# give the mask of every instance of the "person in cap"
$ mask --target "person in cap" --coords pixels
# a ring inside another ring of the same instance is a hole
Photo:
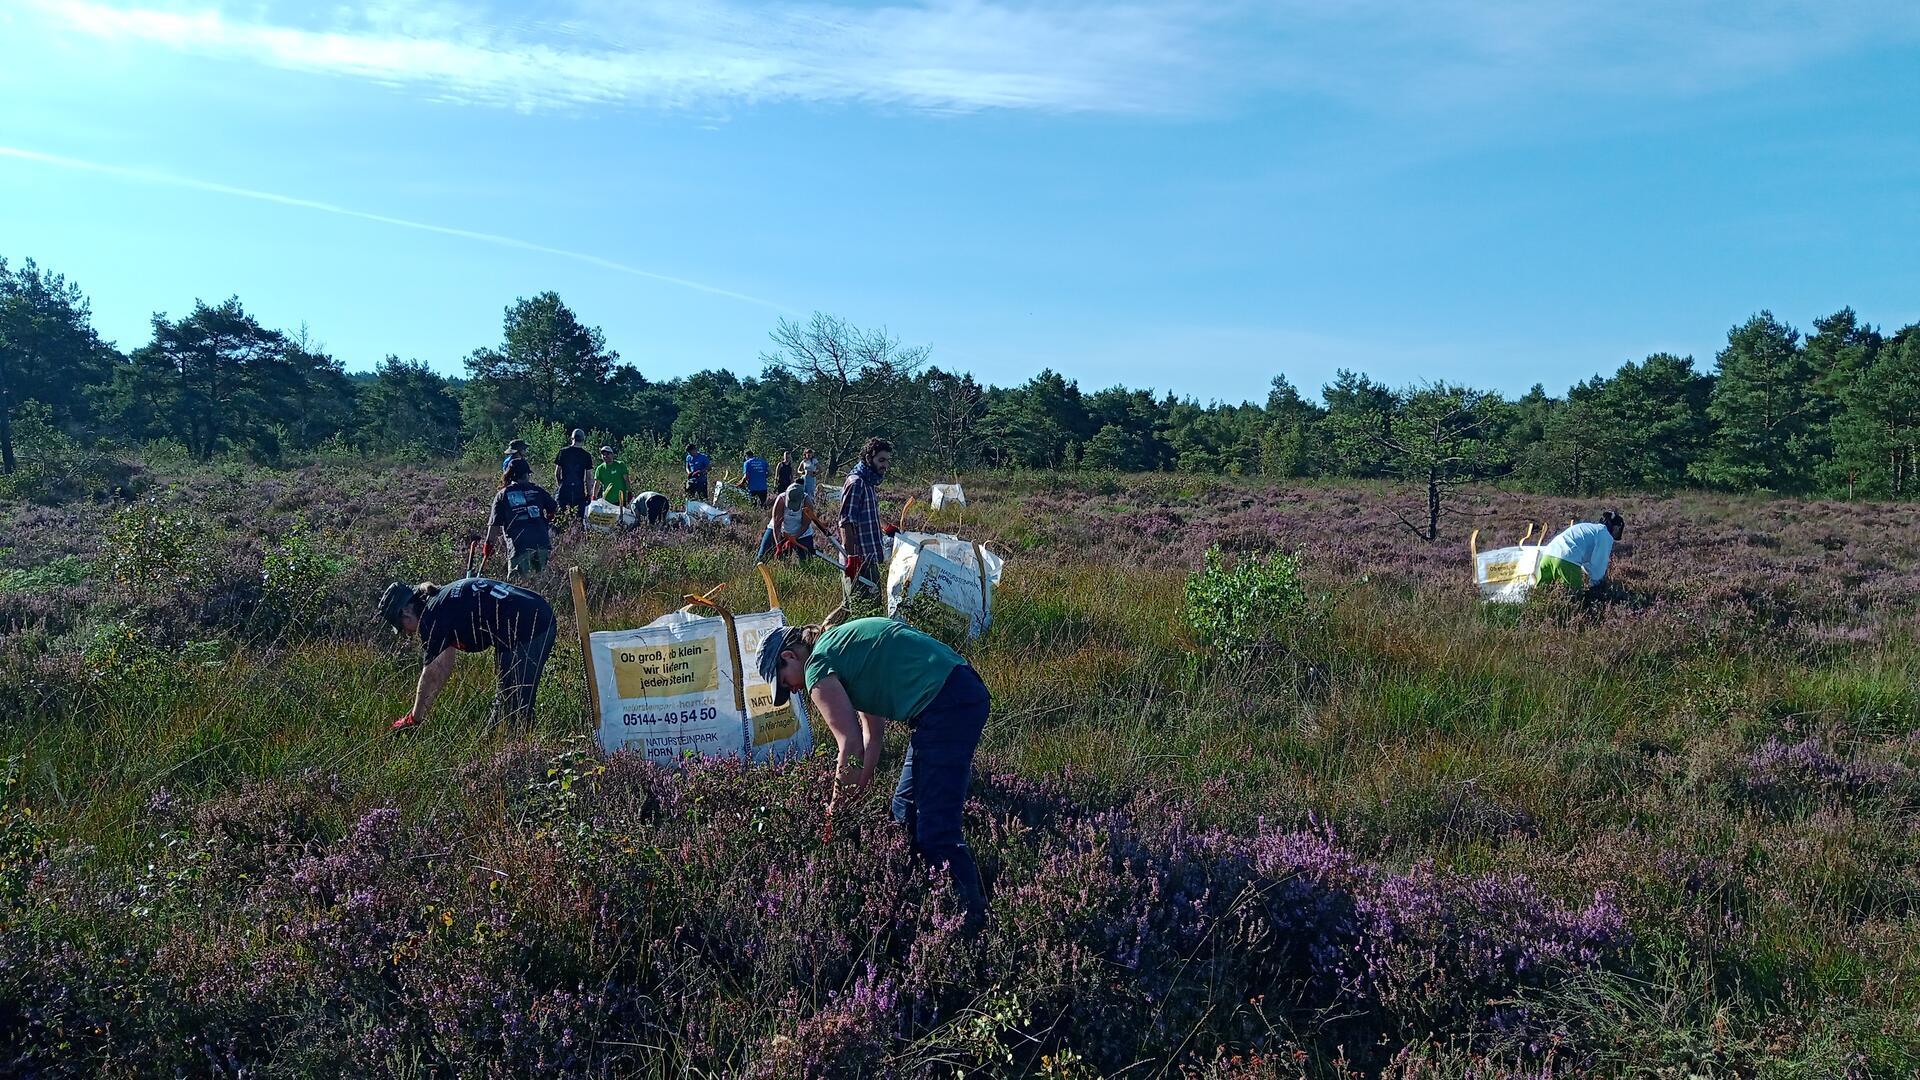
[[[803,485],[795,481],[774,498],[768,521],[755,562],[763,562],[782,553],[782,548],[791,547],[797,561],[803,562],[815,552],[814,530]]]
[[[1579,591],[1600,586],[1606,578],[1614,546],[1624,533],[1624,519],[1615,510],[1605,510],[1599,522],[1585,522],[1574,524],[1548,541],[1541,551],[1535,578],[1536,583],[1559,582]]]
[[[516,438],[509,442],[504,453],[501,467],[504,472],[514,459],[526,459],[529,444],[523,439]]]
[[[571,433],[569,443],[558,451],[554,461],[555,499],[561,513],[567,517],[583,521],[588,500],[588,484],[594,465],[593,455],[584,446],[586,435],[585,430],[576,428]]]
[[[378,614],[398,633],[417,634],[422,644],[424,661],[411,711],[392,723],[392,730],[402,730],[423,723],[451,673],[457,653],[495,650],[498,687],[489,725],[506,722],[523,731],[531,727],[537,687],[554,642],[556,624],[551,605],[537,593],[492,579],[471,576],[441,587],[428,581],[412,587],[396,581],[385,588]]]
[[[508,577],[537,572],[547,565],[552,545],[550,526],[559,508],[551,494],[529,480],[531,466],[526,459],[510,459],[491,509],[488,534],[482,549],[481,567],[491,554],[496,540],[505,537],[509,562]]]
[[[909,746],[891,803],[892,817],[906,828],[914,851],[933,865],[945,865],[974,926],[984,917],[986,904],[977,869],[962,831],[962,813],[970,781],[971,764],[991,708],[990,693],[972,666],[954,650],[923,632],[891,619],[862,617],[828,628],[824,625],[782,627],[764,638],[757,659],[759,674],[774,687],[773,704],[784,705],[792,693],[805,692],[813,710],[826,721],[839,747],[835,778],[827,809],[829,820],[840,797],[861,794],[872,781],[881,753],[887,721],[903,721],[910,729]]]
[[[600,464],[594,468],[595,497],[624,507],[630,500],[628,465],[616,458],[615,449],[610,445],[603,445],[600,449]]]

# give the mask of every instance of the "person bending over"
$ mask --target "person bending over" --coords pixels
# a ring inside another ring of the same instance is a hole
[[[1616,511],[1605,510],[1599,522],[1577,523],[1562,531],[1544,545],[1536,572],[1536,583],[1559,582],[1577,590],[1600,586],[1606,578],[1613,548],[1624,532],[1624,520]]]
[[[769,520],[763,535],[756,562],[762,562],[782,554],[782,548],[790,546],[797,561],[804,563],[815,551],[814,528],[810,518],[803,484],[795,481],[773,499]]]
[[[970,781],[971,764],[991,708],[990,693],[974,669],[957,652],[921,631],[887,618],[853,619],[829,629],[823,625],[783,627],[764,638],[757,660],[759,674],[774,686],[773,704],[783,705],[792,693],[803,692],[833,733],[838,749],[835,777],[827,808],[829,822],[840,799],[861,795],[871,783],[881,755],[885,725],[890,720],[904,722],[910,730],[909,745],[890,806],[892,817],[906,829],[915,853],[935,866],[945,866],[974,929],[984,920],[986,904],[977,869],[962,831],[962,814]]]
[[[426,581],[413,588],[395,581],[385,588],[378,614],[398,633],[417,634],[422,644],[424,661],[411,711],[391,724],[393,730],[404,730],[424,722],[451,673],[457,653],[494,650],[498,684],[489,726],[504,722],[523,732],[531,728],[537,689],[554,642],[556,622],[550,604],[537,593],[496,580],[471,576],[441,587]]]

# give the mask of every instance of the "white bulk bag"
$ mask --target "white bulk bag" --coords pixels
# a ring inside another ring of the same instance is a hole
[[[932,484],[930,505],[935,512],[949,506],[963,509],[966,505],[966,499],[962,487],[958,482],[951,484]]]
[[[767,764],[804,757],[813,752],[811,727],[803,705],[803,694],[796,694],[783,706],[772,705],[773,686],[759,677],[757,663],[761,644],[767,635],[785,624],[783,612],[777,608],[770,611],[736,616],[735,625],[740,641],[751,758],[753,764]]]
[[[1542,548],[1538,545],[1518,545],[1478,552],[1475,556],[1475,579],[1483,600],[1498,603],[1525,603],[1534,584]]]
[[[689,499],[686,504],[685,515],[690,522],[706,522],[723,525],[731,524],[731,516],[728,512],[716,506],[699,500]]]
[[[638,518],[632,509],[623,507],[604,499],[595,499],[587,505],[584,515],[584,523],[587,528],[597,532],[612,532],[635,525]]]
[[[940,603],[966,619],[966,636],[977,637],[991,625],[994,589],[1000,581],[1004,561],[997,555],[952,535],[901,531],[896,535],[887,578],[887,611],[892,615],[904,601],[926,592],[934,596]]]
[[[644,754],[649,761],[673,768],[690,754],[698,757],[744,759],[748,752],[748,728],[735,700],[736,673],[724,620],[674,611],[639,629],[592,633],[589,660],[594,665],[600,708],[599,742],[608,751],[630,750]]]

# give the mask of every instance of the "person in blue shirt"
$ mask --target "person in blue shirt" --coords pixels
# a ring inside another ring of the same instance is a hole
[[[700,452],[696,444],[690,443],[686,445],[685,462],[687,477],[685,489],[688,497],[702,501],[708,501],[708,476],[711,464],[710,458],[705,454]]]
[[[761,507],[767,506],[769,464],[750,448],[742,465],[742,470],[746,489],[750,497]]]

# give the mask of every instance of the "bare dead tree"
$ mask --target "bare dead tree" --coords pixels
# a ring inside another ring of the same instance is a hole
[[[834,472],[851,460],[868,434],[899,419],[914,373],[927,361],[928,346],[904,346],[884,329],[860,329],[837,317],[816,312],[804,323],[782,318],[770,335],[776,349],[761,356],[763,362],[785,369],[803,383],[808,404],[802,424],[811,443],[826,456],[828,471]]]
[[[984,395],[981,387],[970,375],[949,373],[934,367],[924,378],[926,424],[932,450],[946,466],[949,476],[957,477],[959,470],[970,461],[979,437],[977,427],[982,416]]]

